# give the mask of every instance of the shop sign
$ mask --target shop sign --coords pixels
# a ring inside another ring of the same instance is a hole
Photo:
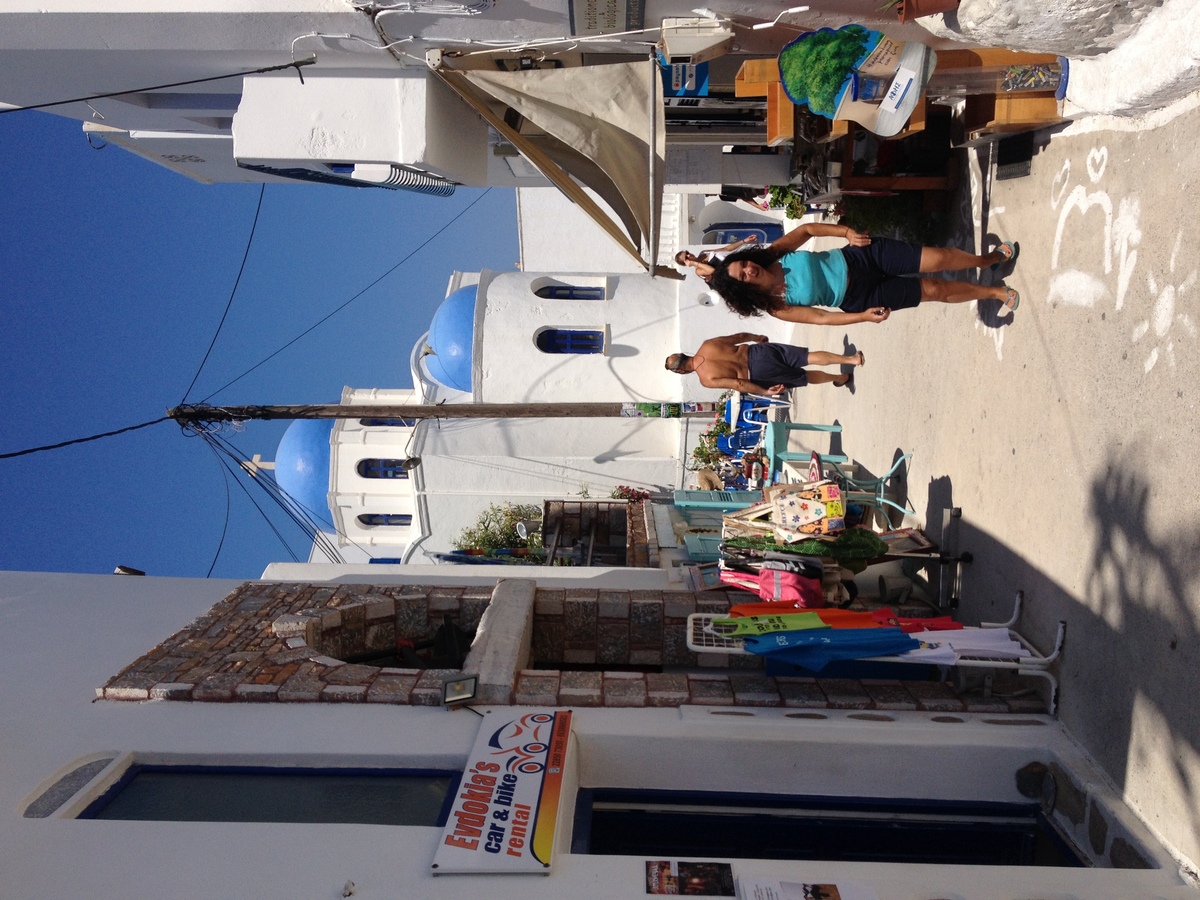
[[[694,97],[709,96],[709,64],[705,62],[695,64],[689,63],[675,63],[661,62],[660,66],[665,96],[672,97]]]
[[[496,726],[491,715],[483,720],[432,863],[433,874],[484,873],[548,873],[552,858],[554,835],[559,819],[562,779],[570,731],[571,712],[563,710],[532,710]]]
[[[571,35],[580,36],[610,34],[643,30],[645,9],[642,0],[570,0],[569,7]]]

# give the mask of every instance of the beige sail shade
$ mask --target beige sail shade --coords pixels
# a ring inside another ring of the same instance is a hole
[[[656,64],[647,62],[510,72],[437,68],[433,70],[624,248],[650,270],[657,256],[665,145],[662,87]],[[509,126],[490,104],[496,100],[523,116],[545,134],[525,136]],[[614,221],[579,185],[592,189],[614,212],[621,225]]]

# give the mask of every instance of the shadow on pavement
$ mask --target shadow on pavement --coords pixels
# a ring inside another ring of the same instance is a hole
[[[972,552],[974,561],[962,569],[960,619],[969,624],[1008,619],[1016,590],[1024,591],[1025,601],[1019,631],[1045,652],[1052,647],[1058,620],[1067,621],[1067,642],[1056,668],[1060,681],[1060,719],[1123,791],[1135,777],[1141,789],[1177,797],[1186,822],[1161,818],[1153,824],[1184,854],[1193,855],[1200,844],[1200,782],[1195,765],[1200,756],[1200,630],[1192,607],[1200,589],[1200,522],[1187,531],[1164,535],[1151,534],[1149,512],[1153,497],[1137,460],[1113,450],[1091,485],[1086,500],[1094,525],[1091,533],[1075,534],[1055,530],[1052,498],[1037,502],[1034,490],[1013,485],[1013,514],[1048,542],[1060,542],[1089,556],[1082,570],[1083,596],[1075,596],[1026,559],[972,523],[969,507],[958,524],[957,549]],[[949,477],[931,480],[925,512],[929,536],[942,544],[942,511],[955,505]]]

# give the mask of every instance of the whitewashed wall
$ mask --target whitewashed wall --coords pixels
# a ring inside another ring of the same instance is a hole
[[[646,787],[860,796],[918,796],[1016,800],[1011,773],[1032,759],[1060,763],[1090,785],[1099,777],[1056,721],[1032,716],[1022,724],[991,724],[986,716],[960,716],[948,725],[931,713],[889,713],[893,721],[870,721],[833,710],[825,720],[788,717],[791,710],[749,710],[733,718],[714,708],[575,710],[573,747],[565,774],[566,796],[553,870],[549,876],[433,877],[429,868],[441,829],[350,825],[183,823],[22,818],[22,810],[57,777],[95,754],[129,754],[200,763],[320,766],[463,767],[482,720],[466,712],[369,704],[279,703],[92,702],[94,687],[208,608],[236,585],[221,581],[0,573],[0,608],[5,609],[5,628],[0,630],[0,715],[6,726],[0,733],[0,842],[5,847],[4,894],[12,897],[189,899],[197,897],[337,898],[350,880],[357,896],[445,900],[587,897],[635,900],[645,897],[642,857],[575,856],[568,849],[575,787]],[[1096,900],[1154,897],[1196,900],[1160,851],[1150,850],[1162,868],[1133,870],[947,866],[733,860],[740,877],[867,884],[881,898],[972,898],[1085,897]],[[82,795],[99,791],[115,773],[102,774]]]
[[[678,477],[679,420],[664,419],[547,419],[525,418],[502,420],[445,420],[428,425],[419,438],[423,492],[429,536],[423,547],[447,551],[458,534],[475,521],[489,504],[524,503],[540,507],[545,499],[607,498],[618,484],[673,489]]]
[[[475,339],[475,396],[482,402],[649,401],[678,399],[680,390],[676,377],[663,368],[665,357],[675,349],[676,282],[642,275],[580,275],[567,270],[541,273],[495,273],[481,282]],[[538,330],[547,327],[600,330],[606,333],[604,354],[554,354],[542,352],[533,344]],[[533,292],[546,278],[569,284],[605,286],[608,300],[539,299]]]

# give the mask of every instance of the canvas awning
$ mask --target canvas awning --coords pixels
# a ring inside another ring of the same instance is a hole
[[[651,271],[657,258],[665,147],[662,82],[654,59],[647,62],[522,71],[458,70],[435,66],[432,70],[609,234],[617,243]],[[523,135],[506,123],[491,105],[495,100],[514,110],[545,134]],[[582,188],[590,188],[614,211],[619,224]]]

